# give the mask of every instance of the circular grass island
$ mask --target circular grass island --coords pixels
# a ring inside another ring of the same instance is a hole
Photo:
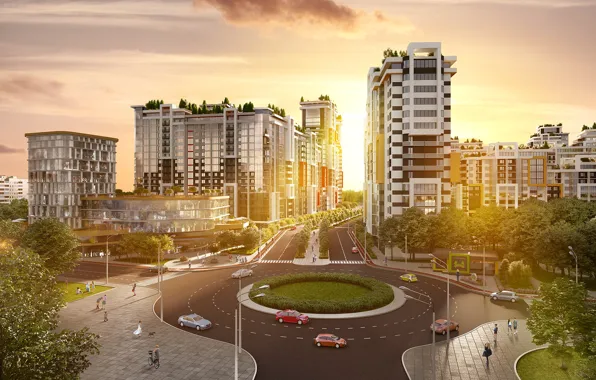
[[[394,300],[394,291],[389,285],[374,279],[353,274],[335,273],[299,273],[270,277],[255,283],[254,282],[250,295],[253,301],[263,306],[279,310],[292,309],[307,313],[329,314],[352,313],[376,309],[389,304]],[[258,289],[264,285],[269,285],[269,289]],[[256,297],[261,292],[264,296]]]

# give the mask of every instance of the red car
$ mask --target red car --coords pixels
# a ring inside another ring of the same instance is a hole
[[[320,334],[314,339],[314,343],[317,347],[326,346],[338,348],[345,347],[347,346],[347,341],[332,334]]]
[[[447,332],[447,320],[445,319],[437,319],[434,324],[430,326],[431,331],[433,331],[437,333],[445,335]],[[459,325],[456,321],[452,320],[450,320],[451,325],[449,330],[452,331],[459,331]]]
[[[300,325],[305,324],[309,322],[309,317],[306,315],[294,310],[287,309],[282,311],[278,311],[276,314],[276,320],[280,323],[296,323]]]
[[[298,228],[295,226],[293,226],[289,229],[291,230],[295,230]]]
[[[355,246],[353,246],[351,251],[354,255],[354,253],[359,253],[359,249]]]

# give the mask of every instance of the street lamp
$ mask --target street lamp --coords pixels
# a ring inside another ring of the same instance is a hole
[[[415,291],[404,286],[399,286],[400,290],[412,292],[420,297],[425,297],[429,299],[429,301],[424,301],[418,298],[415,298],[405,293],[406,298],[425,304],[432,307],[432,325],[431,323],[432,329],[432,359],[431,361],[432,365],[433,379],[436,379],[435,360],[435,334],[436,336],[435,327],[435,321],[436,321],[434,304],[431,297],[429,295]]]
[[[242,293],[239,292],[236,297],[238,302],[239,308],[235,310],[235,371],[235,375],[234,379],[238,380],[238,354],[240,354],[242,350],[241,335],[241,320],[242,322],[241,313],[241,308],[242,302],[247,300],[242,301],[241,298],[242,295],[248,294],[254,289],[250,289]],[[252,296],[248,295],[248,299],[260,298],[267,296],[263,292],[251,297]],[[262,290],[271,288],[267,284],[261,286],[257,288]],[[240,309],[240,313],[238,312]]]
[[[482,263],[483,271],[483,279],[482,277],[483,285],[483,294],[486,295],[486,282],[485,277],[486,279],[485,271],[486,267],[485,256],[486,251],[485,250],[485,244],[484,240],[482,240],[483,252],[483,259]],[[473,236],[474,240],[474,243],[477,243],[476,237]]]
[[[106,285],[108,285],[109,276],[108,273],[109,273],[108,264],[109,244],[109,240],[111,237],[118,236],[117,234],[113,235],[109,235],[106,240],[106,251],[105,255],[106,259]]]
[[[576,266],[575,272],[576,278],[576,286],[578,283],[578,257],[574,250],[573,250],[572,246],[568,246],[569,250],[570,250],[569,253],[575,260]]]
[[[450,336],[450,329],[451,325],[450,314],[450,304],[449,300],[450,296],[450,288],[449,269],[447,264],[443,261],[439,259],[435,256],[433,254],[429,254],[432,258],[431,262],[440,267],[445,269],[446,271],[447,283],[447,345],[449,344]]]

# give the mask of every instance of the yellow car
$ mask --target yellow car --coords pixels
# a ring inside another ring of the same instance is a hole
[[[404,274],[400,276],[400,279],[404,281],[412,283],[413,282],[417,282],[418,280],[416,275],[414,274]]]

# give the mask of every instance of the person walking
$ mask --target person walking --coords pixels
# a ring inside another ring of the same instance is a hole
[[[102,300],[102,309],[106,310],[105,309],[107,301],[107,296],[105,293]]]
[[[458,283],[460,279],[460,272],[458,268],[456,271],[456,276]]]
[[[136,296],[136,283],[134,283],[132,288],[133,296]]]
[[[104,322],[107,322],[108,321],[107,310],[104,310]]]
[[[513,334],[516,335],[517,335],[518,322],[516,318],[514,318],[513,323],[513,332],[514,330]]]
[[[388,261],[386,256],[384,259],[384,265],[387,266],[387,263]]]
[[[489,368],[489,357],[492,355],[492,351],[489,343],[486,343],[484,349],[482,356],[486,358],[486,367]]]
[[[141,320],[139,320],[137,329],[133,332],[134,335],[140,338],[141,336],[142,331]]]
[[[100,310],[100,305],[99,307],[101,300],[102,302],[102,297],[99,297],[96,301],[96,310]]]
[[[495,344],[497,342],[498,330],[498,324],[495,323],[495,325],[493,329],[494,339]]]
[[[91,291],[94,292],[95,290],[95,284],[93,280],[91,283]]]
[[[511,319],[508,319],[507,323],[508,327],[508,334],[511,333],[512,333],[512,323]]]
[[[153,357],[154,363],[160,364],[159,363],[160,356],[159,349],[159,345],[156,345],[153,351]]]
[[[91,292],[90,291],[90,286],[89,282],[86,282],[85,287],[87,293]]]
[[[188,265],[188,269],[191,269],[191,263],[189,260]],[[230,258],[230,263],[231,261],[231,256]]]

